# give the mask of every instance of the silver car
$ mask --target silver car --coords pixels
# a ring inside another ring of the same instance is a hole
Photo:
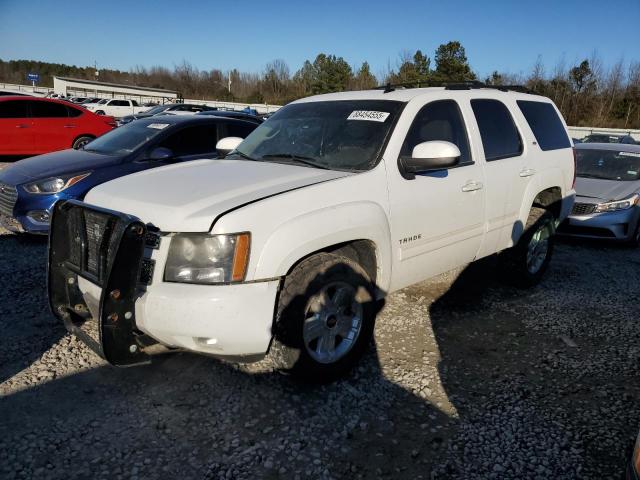
[[[567,235],[623,241],[636,246],[640,243],[640,145],[593,143],[583,143],[575,145],[576,157],[576,199],[571,214],[560,227],[559,233]]]

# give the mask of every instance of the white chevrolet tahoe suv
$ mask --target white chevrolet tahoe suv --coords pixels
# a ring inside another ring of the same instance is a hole
[[[55,206],[50,236],[49,291],[52,311],[76,334],[113,365],[143,363],[156,351],[175,348],[248,362],[269,355],[279,368],[312,381],[327,381],[345,372],[357,361],[371,340],[377,308],[386,294],[500,251],[511,277],[522,286],[538,283],[552,255],[554,227],[569,214],[574,199],[574,154],[562,117],[550,99],[512,89],[462,85],[438,88],[356,91],[315,96],[287,104],[243,141],[227,137],[219,142],[225,159],[192,161],[149,170],[114,180],[90,190],[84,202],[62,201]]]
[[[87,104],[86,108],[91,111],[97,114],[112,116],[117,118],[144,112],[150,108],[141,106],[134,100],[113,99],[109,100],[106,99],[96,104]]]

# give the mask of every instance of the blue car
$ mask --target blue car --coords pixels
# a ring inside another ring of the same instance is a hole
[[[210,116],[164,116],[141,119],[111,131],[89,143],[81,150],[64,150],[21,160],[0,171],[0,225],[9,230],[20,233],[48,234],[50,215],[54,203],[61,199],[82,199],[91,188],[113,179],[133,173],[177,162],[206,158],[217,158],[216,145],[219,139],[227,137],[237,137],[244,138],[257,127],[256,123],[238,119]]]

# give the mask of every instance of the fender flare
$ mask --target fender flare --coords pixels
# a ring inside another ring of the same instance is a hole
[[[290,219],[276,227],[266,241],[260,254],[255,273],[255,279],[278,277],[287,275],[291,268],[302,259],[314,253],[342,243],[358,240],[368,240],[374,244],[377,268],[377,286],[384,291],[388,290],[391,277],[391,249],[390,228],[387,216],[381,206],[373,202],[365,201],[356,201],[335,206],[318,209]],[[293,249],[291,239],[295,240]]]

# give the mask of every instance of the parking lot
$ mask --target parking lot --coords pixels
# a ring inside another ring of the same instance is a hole
[[[303,386],[272,370],[266,362],[240,367],[202,356],[175,354],[158,358],[152,365],[127,369],[112,369],[66,332],[48,311],[45,285],[46,241],[24,241],[6,232],[0,236],[0,322],[3,340],[0,344],[0,477],[5,478],[426,478],[620,478],[638,428],[640,333],[638,311],[640,251],[598,244],[560,243],[547,276],[539,287],[524,292],[501,284],[494,260],[482,261],[459,274],[449,274],[390,295],[378,320],[374,347],[359,368],[345,380],[322,387]]]

